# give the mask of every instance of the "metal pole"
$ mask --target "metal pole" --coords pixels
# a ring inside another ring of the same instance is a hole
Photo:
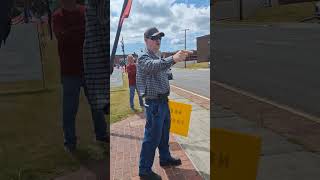
[[[110,61],[110,70],[111,70],[110,74],[112,74],[113,71],[114,61],[115,56],[118,43],[121,30],[122,26],[120,23],[121,17],[121,15],[122,15],[125,8],[128,2],[128,0],[125,0],[122,8],[122,12],[120,16],[118,24],[117,32],[116,33],[115,40],[114,42],[112,51]]]
[[[37,28],[38,40],[40,55],[41,68],[42,72],[42,86],[44,90],[46,88],[45,75],[44,64],[43,60],[44,56],[43,49],[44,48],[43,45],[44,42],[42,42],[43,38],[42,40],[41,36],[44,37],[45,37],[44,35],[43,24],[37,24]]]
[[[185,33],[185,48],[184,48],[186,51],[186,31],[190,29],[184,29]],[[186,67],[186,59],[185,61],[185,69]]]
[[[47,6],[48,18],[48,23],[49,31],[50,39],[51,41],[53,36],[52,33],[52,13],[50,7],[49,0],[45,1],[47,2]]]
[[[243,20],[243,11],[242,13],[243,9],[242,4],[243,4],[242,0],[240,0],[239,3],[240,3],[239,6],[240,20]]]
[[[124,42],[123,37],[122,35],[121,48],[122,46],[123,56],[124,62],[126,62],[125,59],[125,55],[124,46]]]

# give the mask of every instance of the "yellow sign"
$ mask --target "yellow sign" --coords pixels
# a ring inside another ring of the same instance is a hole
[[[191,113],[192,109],[192,107],[191,105],[173,101],[170,100],[169,102],[169,106],[170,110],[171,118],[170,132],[187,137],[188,135],[190,120]]]
[[[210,149],[211,153],[211,175],[212,179],[217,180],[256,180],[258,166],[261,148],[261,140],[259,137],[235,132],[229,131],[222,129],[211,128],[210,136],[211,145]]]

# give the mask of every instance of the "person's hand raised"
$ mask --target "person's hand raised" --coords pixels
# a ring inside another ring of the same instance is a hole
[[[191,54],[194,52],[185,50],[180,50],[175,54],[173,55],[173,59],[175,63],[183,61]]]

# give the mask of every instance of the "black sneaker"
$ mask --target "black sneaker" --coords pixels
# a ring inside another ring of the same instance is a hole
[[[178,158],[174,158],[172,157],[168,159],[165,161],[161,161],[160,159],[160,166],[178,166],[182,164],[181,160]]]
[[[110,142],[110,137],[106,137],[104,138],[96,138],[96,142],[102,144],[109,144]]]
[[[150,174],[142,175],[143,174],[139,174],[141,180],[161,180],[162,179],[161,176],[160,176],[154,172],[152,170]]]

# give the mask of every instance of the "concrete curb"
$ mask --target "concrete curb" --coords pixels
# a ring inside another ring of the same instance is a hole
[[[210,109],[210,99],[205,97],[203,97],[192,92],[189,92],[178,87],[171,85],[170,87],[172,91],[178,95],[190,100],[197,104],[206,109]]]
[[[309,114],[299,110],[294,109],[286,105],[284,105],[268,100],[269,99],[259,97],[247,92],[232,87],[222,83],[215,81],[210,82],[213,84],[215,90],[217,88],[222,88],[228,91],[234,91],[232,92],[237,93],[241,96],[244,96],[248,98],[249,99],[253,99],[260,103],[263,103],[267,105],[274,106],[274,108],[277,108],[282,111],[285,111],[292,114],[296,116],[300,116],[305,119],[308,120],[314,121],[320,123],[320,118]]]
[[[319,118],[300,111],[298,111],[287,106],[278,104],[263,98],[258,97],[247,92],[237,89],[216,81],[211,81],[211,87],[213,90],[213,96],[214,100],[213,103],[223,106],[225,108],[230,109],[234,112],[247,119],[251,121],[256,122],[259,127],[268,128],[280,134],[281,134],[294,141],[305,146],[308,150],[313,151],[320,151],[320,145],[318,142],[317,138],[320,138],[320,122]]]

